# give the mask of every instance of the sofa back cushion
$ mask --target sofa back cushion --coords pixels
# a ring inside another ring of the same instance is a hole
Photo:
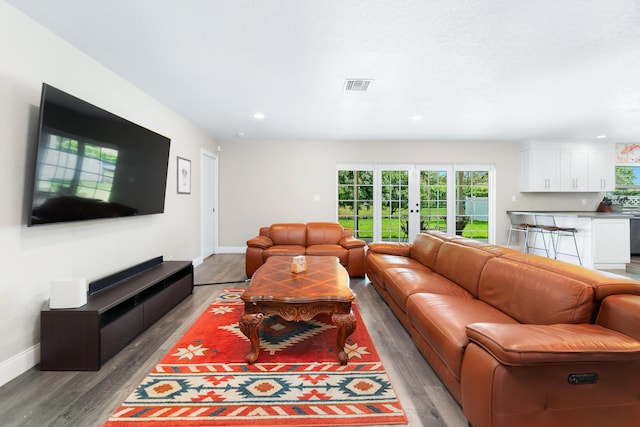
[[[283,223],[270,225],[269,236],[275,245],[291,245],[306,246],[306,228],[305,224],[295,223]]]
[[[522,323],[531,324],[588,323],[592,321],[595,305],[593,288],[588,284],[557,272],[545,270],[536,266],[522,263],[502,257],[494,257],[487,262],[480,277],[478,292],[479,299],[493,306]]]
[[[596,301],[601,301],[609,295],[620,294],[631,294],[640,295],[640,282],[613,274],[586,268],[573,264],[532,254],[519,253],[505,255],[505,258],[542,268],[546,270],[557,272],[588,284],[594,288],[594,296]]]
[[[442,244],[439,251],[436,264],[435,271],[449,279],[465,289],[475,297],[478,297],[478,284],[483,269],[488,260],[495,257],[490,253],[474,247],[459,244],[453,241]]]
[[[436,263],[438,252],[444,241],[435,235],[426,233],[419,233],[411,244],[410,249],[410,257],[414,259],[429,268],[435,270]]]
[[[321,222],[311,222],[306,225],[307,235],[306,239],[307,241],[307,246],[333,244],[338,244],[344,235],[344,229],[339,223]]]

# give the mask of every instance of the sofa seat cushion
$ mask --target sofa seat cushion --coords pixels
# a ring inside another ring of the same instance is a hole
[[[474,297],[463,288],[437,273],[429,270],[396,267],[385,270],[384,275],[384,280],[386,288],[390,295],[401,309],[406,312],[406,306],[408,297],[413,294],[418,293],[430,293],[450,295],[470,299]]]
[[[348,258],[348,250],[344,248],[338,244],[315,244],[317,245],[308,246],[306,249],[306,255],[313,256],[333,256],[338,257],[342,265],[346,265]]]
[[[409,297],[407,303],[407,315],[412,328],[433,350],[446,366],[452,376],[459,381],[462,362],[464,351],[469,342],[465,326],[478,322],[517,324],[516,320],[485,303],[479,300],[464,298],[448,295],[442,295],[427,293],[416,293]]]
[[[368,274],[376,276],[369,279],[373,281],[375,280],[377,285],[381,286],[384,290],[385,284],[383,283],[384,275],[384,270],[393,267],[399,267],[424,270],[430,270],[426,266],[411,258],[404,256],[380,253],[374,253],[368,252],[366,258],[366,269]]]
[[[305,247],[297,245],[276,245],[263,250],[263,259],[265,260],[271,256],[292,256],[305,255]]]

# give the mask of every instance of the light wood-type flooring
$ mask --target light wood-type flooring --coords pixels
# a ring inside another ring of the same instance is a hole
[[[96,372],[41,372],[36,366],[0,388],[0,426],[31,426],[35,427],[56,426],[100,426],[137,385],[219,293],[224,287],[245,287],[244,254],[218,254],[208,258],[195,271],[195,284],[239,281],[239,283],[212,284],[195,287],[194,293],[176,307]],[[357,296],[357,304],[407,415],[410,426],[451,427],[467,427],[467,422],[459,406],[446,390],[413,344],[408,335],[367,279],[352,279],[351,285]]]
[[[218,254],[210,257],[195,269],[195,284],[240,281],[235,283],[196,286],[193,293],[96,372],[42,372],[36,366],[0,388],[0,426],[31,426],[35,427],[56,426],[100,426],[139,383],[220,292],[224,287],[245,287],[244,254]],[[367,280],[356,278],[351,281],[360,311],[412,426],[434,426],[462,427],[468,425],[460,407],[445,389],[413,344],[407,333]]]

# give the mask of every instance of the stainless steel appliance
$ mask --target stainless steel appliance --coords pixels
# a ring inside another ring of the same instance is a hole
[[[640,216],[635,216],[630,219],[630,239],[631,255],[640,255]]]

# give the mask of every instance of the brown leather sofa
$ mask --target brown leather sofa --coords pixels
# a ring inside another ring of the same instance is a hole
[[[640,282],[603,273],[559,261],[437,232],[420,233],[413,243],[373,243],[369,245],[365,263],[366,275],[410,334],[416,346],[462,408],[470,424],[475,427],[602,426],[636,426],[640,421]]]
[[[270,256],[278,255],[295,256],[301,255],[330,256],[336,256],[347,270],[351,277],[364,276],[365,241],[352,237],[352,229],[344,228],[339,223],[325,222],[311,222],[306,224],[300,223],[282,223],[260,228],[259,235],[247,241],[246,262],[246,273],[249,278]]]

